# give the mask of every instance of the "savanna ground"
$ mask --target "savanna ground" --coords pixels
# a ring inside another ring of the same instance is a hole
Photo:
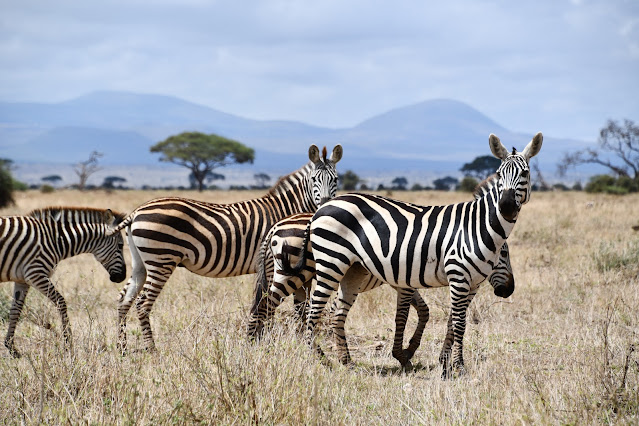
[[[448,288],[421,291],[431,309],[431,317],[411,373],[402,373],[390,353],[394,325],[395,293],[388,287],[360,295],[346,325],[354,364],[349,368],[337,364],[327,340],[321,340],[334,367],[324,366],[291,328],[292,308],[290,301],[281,308],[274,330],[259,345],[245,339],[245,326],[253,288],[253,275],[215,280],[178,270],[167,284],[151,315],[158,349],[157,353],[141,352],[142,342],[136,315],[129,315],[129,355],[121,356],[116,349],[116,299],[122,284],[111,283],[104,269],[87,254],[62,263],[52,278],[68,302],[75,350],[66,353],[61,342],[59,317],[53,305],[36,291],[31,291],[16,336],[16,345],[24,357],[12,360],[5,349],[0,350],[0,423],[88,423],[145,424],[152,423],[381,424],[512,424],[639,423],[639,234],[630,227],[639,224],[639,195],[620,197],[579,193],[533,193],[531,202],[525,206],[509,242],[516,283],[515,293],[508,299],[498,299],[485,283],[471,306],[465,339],[466,375],[443,382],[437,360],[445,333],[448,305]],[[31,191],[17,194],[17,206],[0,211],[2,215],[21,214],[46,205],[77,205],[108,208],[128,212],[146,200],[168,193],[133,191],[107,193],[100,191],[83,193],[60,191],[48,195]],[[428,192],[395,192],[395,197],[422,204],[443,204],[470,199],[468,194]],[[171,194],[227,203],[261,195],[257,192],[183,192]],[[12,284],[0,285],[1,334],[5,334]],[[412,312],[410,325],[414,326],[417,317]],[[51,322],[51,331],[41,326]]]

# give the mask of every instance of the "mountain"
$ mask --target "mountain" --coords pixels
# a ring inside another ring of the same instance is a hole
[[[185,131],[198,131],[218,134],[238,140],[256,149],[256,168],[293,170],[305,162],[308,146],[313,143],[331,148],[337,143],[344,145],[345,155],[340,168],[361,171],[397,170],[406,171],[416,170],[453,174],[465,163],[480,155],[489,155],[488,135],[495,132],[507,147],[516,146],[521,150],[533,135],[512,132],[464,103],[446,99],[431,100],[389,111],[366,120],[351,128],[335,129],[319,127],[293,121],[252,120],[169,96],[120,92],[100,91],[67,101],[53,104],[0,102],[0,157],[11,158],[17,163],[75,163],[86,159],[91,151],[96,150],[105,154],[100,163],[107,165],[158,165],[158,155],[148,152],[151,145],[172,135]],[[544,146],[538,158],[542,170],[554,170],[556,161],[564,151],[588,146],[588,142],[557,139],[545,134]]]

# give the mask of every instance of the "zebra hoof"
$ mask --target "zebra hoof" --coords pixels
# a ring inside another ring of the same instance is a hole
[[[10,350],[9,348],[9,354],[10,354],[12,358],[16,359],[20,359],[21,358],[21,354],[15,349],[11,348]]]
[[[413,371],[413,366],[410,360],[407,360],[402,366],[402,371],[405,373],[409,373]]]

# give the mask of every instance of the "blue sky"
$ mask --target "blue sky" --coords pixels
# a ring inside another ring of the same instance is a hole
[[[435,98],[449,98],[466,102],[510,130],[594,141],[608,118],[639,120],[639,1],[633,0],[445,1],[307,0],[219,1],[179,0],[145,1],[64,1],[0,0],[0,100],[58,102],[97,90],[115,90],[172,95],[231,113],[255,119],[289,119],[329,127],[349,127],[387,110]]]

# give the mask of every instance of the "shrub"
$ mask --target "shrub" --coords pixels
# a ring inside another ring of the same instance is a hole
[[[14,204],[13,193],[13,179],[9,171],[5,167],[0,167],[0,208],[8,206]]]
[[[603,192],[611,194],[621,195],[633,192],[639,192],[639,182],[636,180],[627,176],[622,176],[616,179],[614,177],[607,175],[596,175],[591,177],[585,188],[586,191],[592,193],[598,193]]]
[[[458,190],[462,192],[473,192],[477,186],[479,182],[474,178],[469,176],[465,176],[462,180],[459,185]]]
[[[45,194],[49,193],[53,193],[55,190],[56,189],[52,186],[47,184],[45,184],[40,187],[40,192]]]
[[[592,256],[597,268],[601,272],[605,272],[611,270],[621,270],[633,277],[639,270],[639,240],[627,242],[626,247],[619,247],[612,242],[603,242],[599,244],[599,249],[592,254]]]

